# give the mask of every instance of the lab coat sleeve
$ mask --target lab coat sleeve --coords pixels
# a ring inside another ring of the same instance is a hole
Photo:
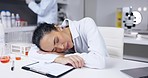
[[[106,55],[108,55],[104,40],[103,39],[103,38],[99,32],[98,28],[93,20],[94,19],[89,18],[85,18],[84,20],[83,18],[84,27],[85,25],[84,30],[84,32],[87,39],[88,47],[89,47],[88,49],[89,53],[80,53],[82,54],[76,53],[83,58],[85,62],[85,66],[91,68],[96,68],[100,69],[105,68],[106,60]]]
[[[40,54],[36,52],[40,50],[35,46],[32,47],[31,48],[29,51],[28,57],[29,55],[29,57],[38,61],[47,62],[53,62],[55,59],[56,58],[60,55],[52,54]]]
[[[56,0],[40,0],[42,1],[38,4],[34,2],[36,1],[31,1],[28,5],[29,8],[35,13],[41,16],[44,16],[48,11],[48,9],[49,11],[56,2]]]

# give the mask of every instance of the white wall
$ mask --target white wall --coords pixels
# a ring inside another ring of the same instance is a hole
[[[68,1],[67,10],[67,15],[69,19],[74,20],[79,20],[83,18],[84,16],[84,0],[66,0]]]
[[[84,13],[85,18],[86,17],[90,17],[94,19],[95,21],[96,23],[97,21],[96,22],[97,18],[96,19],[97,12],[97,0],[84,0],[85,2],[84,7],[85,5],[84,10],[85,8]]]
[[[115,24],[115,14],[116,8],[131,6],[133,7],[133,10],[137,10],[138,7],[142,7],[146,6],[147,8],[148,2],[147,0],[98,0],[98,6],[97,13],[98,13],[97,17],[100,17],[96,20],[101,22],[99,24],[105,25],[109,25],[114,26]],[[143,19],[141,23],[134,28],[138,28],[137,29],[139,28],[144,30],[145,28],[146,30],[147,24],[147,14],[145,13],[148,13],[148,12],[145,12],[141,11],[140,13],[143,15]],[[102,5],[105,3],[106,3],[106,5]],[[101,11],[101,12],[99,11],[100,9]],[[105,20],[107,21],[102,21]]]
[[[104,26],[115,26],[115,14],[116,8],[120,8],[124,7],[133,6],[133,10],[137,10],[138,7],[147,7],[148,9],[148,0],[84,0],[89,2],[84,2],[88,4],[86,5],[89,5],[89,8],[88,6],[84,6],[88,8],[85,8],[85,12],[89,12],[90,13],[85,13],[85,16],[89,16],[88,15],[92,17],[94,17],[92,18],[96,21],[97,25]],[[136,29],[140,29],[144,30],[147,29],[148,21],[148,11],[142,11],[139,13],[141,13],[143,17],[141,18],[143,19],[141,23],[134,28]],[[93,4],[94,2],[94,6]],[[97,8],[94,8],[95,7]]]

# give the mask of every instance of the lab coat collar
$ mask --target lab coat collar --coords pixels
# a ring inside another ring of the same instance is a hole
[[[66,27],[68,24],[72,35],[73,40],[79,36],[78,32],[76,28],[76,26],[79,24],[77,22],[69,20],[70,19],[65,19],[62,24],[61,27]]]

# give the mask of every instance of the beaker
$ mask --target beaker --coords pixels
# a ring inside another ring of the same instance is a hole
[[[17,60],[21,60],[21,53],[15,53],[15,59]]]
[[[10,55],[7,53],[6,52],[4,47],[1,47],[0,50],[0,62],[3,63],[8,63],[10,60]]]

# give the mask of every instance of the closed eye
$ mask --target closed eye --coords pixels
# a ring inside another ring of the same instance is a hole
[[[59,42],[59,38],[57,37],[56,36],[55,43],[58,43]]]
[[[59,42],[59,38],[57,37],[55,37],[54,42],[54,46]],[[56,50],[55,46],[52,50],[52,52],[55,52]]]
[[[55,48],[52,48],[54,49],[50,52],[55,52]]]

